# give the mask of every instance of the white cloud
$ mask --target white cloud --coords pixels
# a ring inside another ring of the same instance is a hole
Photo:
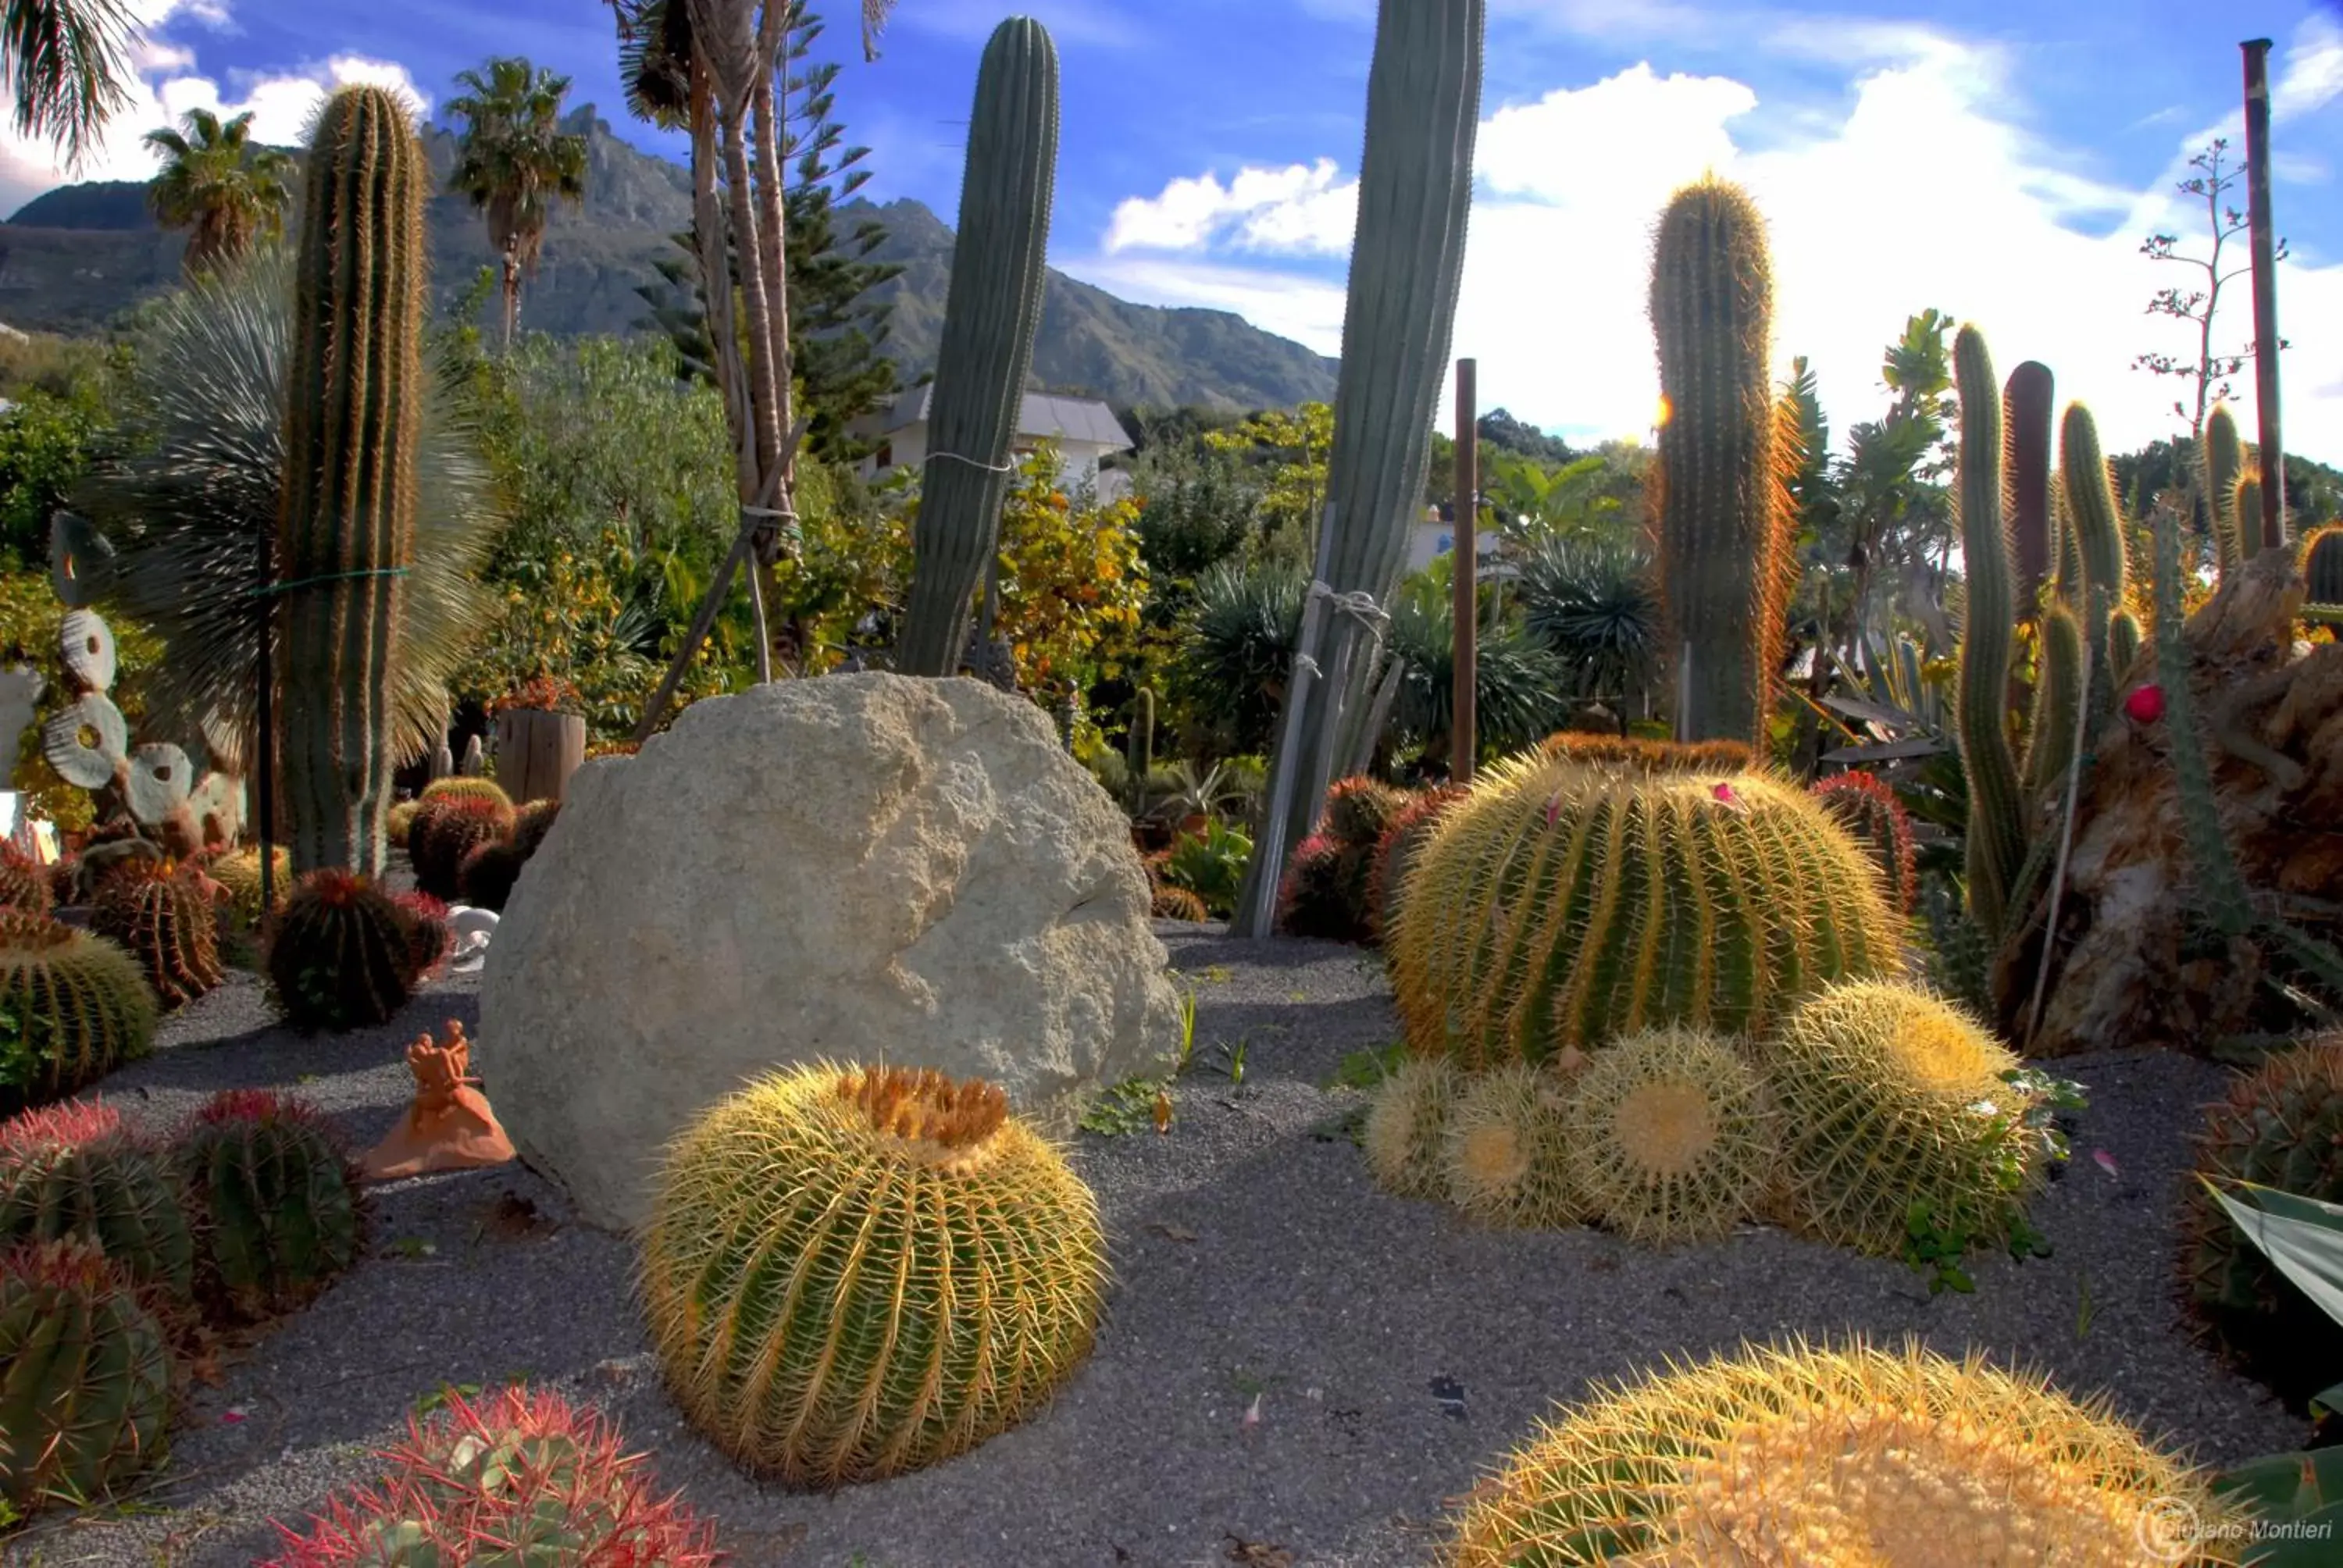
[[[354,55],[337,55],[284,72],[233,75],[236,95],[230,96],[213,77],[198,73],[194,48],[153,37],[152,29],[183,15],[216,26],[227,22],[226,9],[210,0],[148,0],[133,9],[148,33],[134,48],[130,103],[112,118],[79,168],[69,172],[53,146],[20,136],[0,123],[0,216],[13,212],[32,196],[69,180],[144,180],[156,173],[156,156],[141,144],[146,131],[176,123],[189,108],[202,107],[226,116],[252,111],[254,139],[272,145],[296,145],[330,89],[355,83],[381,85],[401,94],[419,116],[428,114],[432,101],[402,65]],[[0,115],[5,115],[11,100],[0,92]]]
[[[2165,177],[2141,191],[2070,175],[2076,163],[2015,119],[1996,52],[1906,30],[1905,57],[1855,81],[1851,108],[1811,135],[1745,151],[1735,124],[1758,106],[1756,92],[1729,76],[1657,74],[1647,65],[1485,115],[1477,143],[1478,179],[1453,353],[1478,358],[1482,401],[1551,428],[1630,437],[1646,432],[1659,386],[1646,308],[1651,228],[1670,191],[1710,168],[1747,186],[1768,220],[1775,284],[1776,375],[1801,353],[1813,362],[1835,431],[1882,412],[1881,353],[1912,313],[1934,306],[1982,327],[2002,371],[2031,357],[2053,367],[2060,398],[2087,401],[2110,448],[2128,449],[2177,430],[2169,407],[2182,384],[2130,368],[2142,350],[2187,351],[2188,329],[2144,310],[2157,288],[2188,283],[2184,269],[2138,254],[2144,234],[2174,232],[2185,251],[2202,250],[2202,215],[2179,205]],[[1161,302],[1230,307],[1328,354],[1339,353],[1343,290],[1322,270],[1307,277],[1245,255],[1274,248],[1343,255],[1356,185],[1321,163],[1174,182],[1157,196],[1121,204],[1098,261],[1060,263],[1101,285]],[[2343,357],[2343,266],[2287,263],[2279,276],[2290,447],[2343,462],[2343,384],[2327,385]],[[2343,95],[2343,33],[2318,18],[2275,55],[2277,116],[2284,122]],[[2225,299],[2218,337],[2240,345],[2252,335],[2242,283]],[[1555,148],[1601,147],[1600,178]],[[2239,417],[2252,429],[2250,374],[2240,384]],[[2200,136],[2176,145],[2175,171]]]

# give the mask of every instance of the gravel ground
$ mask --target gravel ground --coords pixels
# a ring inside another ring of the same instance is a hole
[[[271,1515],[297,1522],[336,1484],[373,1474],[367,1449],[400,1431],[414,1403],[437,1387],[525,1376],[597,1401],[707,1516],[743,1567],[859,1564],[868,1568],[1182,1568],[1227,1563],[1389,1568],[1431,1562],[1444,1509],[1559,1401],[1654,1362],[1779,1334],[1919,1336],[1951,1354],[1972,1346],[2047,1368],[2070,1390],[2106,1392],[2122,1413],[2216,1463],[2300,1443],[2305,1427],[2188,1341],[2172,1297],[2172,1222],[2187,1137],[2225,1070],[2166,1053],[2114,1053],[2061,1064],[2090,1089],[2073,1166],[2036,1210],[2057,1254],[2023,1265],[1983,1261],[1976,1295],[1929,1298],[1916,1272],[1752,1227],[1721,1243],[1644,1252],[1594,1231],[1522,1234],[1473,1230],[1443,1207],[1380,1194],[1338,1123],[1364,1096],[1324,1088],[1346,1053],[1393,1040],[1396,1025],[1373,955],[1316,942],[1236,943],[1212,927],[1157,927],[1199,997],[1196,1068],[1180,1087],[1171,1135],[1081,1136],[1075,1162],[1101,1195],[1117,1279],[1097,1352],[1052,1408],[1027,1425],[931,1472],[821,1497],[751,1483],[680,1423],[661,1393],[630,1297],[626,1242],[571,1223],[555,1190],[520,1167],[411,1180],[377,1189],[376,1254],[311,1308],[228,1355],[222,1382],[196,1391],[160,1480],[110,1516],[54,1522],[0,1550],[7,1564],[246,1565],[272,1546]],[[157,1055],[108,1079],[102,1091],[141,1118],[167,1121],[222,1086],[298,1085],[365,1146],[383,1134],[409,1098],[403,1043],[448,1016],[477,1021],[474,979],[444,980],[390,1026],[351,1037],[302,1040],[269,1027],[256,982],[241,976],[166,1022]],[[1229,1081],[1223,1045],[1245,1043],[1242,1084]]]

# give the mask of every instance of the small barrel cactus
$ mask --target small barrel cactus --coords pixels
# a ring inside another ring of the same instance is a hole
[[[1515,758],[1489,769],[1420,850],[1387,940],[1387,965],[1411,1048],[1421,1054],[1453,1053],[1467,1069],[1514,1060],[1568,1067],[1614,1036],[1676,1022],[1731,1034],[1760,1030],[1795,1000],[1837,980],[1887,972],[1901,964],[1902,921],[1887,903],[1862,849],[1804,791],[1765,773],[1722,771],[1662,747],[1616,743]]]
[[[1912,819],[1890,786],[1871,772],[1854,769],[1822,779],[1811,787],[1811,793],[1866,850],[1883,878],[1890,904],[1908,917],[1915,911],[1919,893]]]
[[[467,854],[458,869],[458,894],[463,903],[500,912],[505,908],[522,869],[538,850],[558,818],[558,802],[548,799],[530,802],[518,809],[510,837],[480,844]]]
[[[1468,1216],[1488,1224],[1551,1230],[1579,1223],[1588,1217],[1585,1201],[1576,1184],[1568,1153],[1568,1129],[1564,1118],[1568,1084],[1552,1069],[1515,1062],[1468,1076],[1462,1081],[1449,1108],[1443,1153],[1446,1197]]]
[[[1597,1394],[1542,1432],[1469,1496],[1445,1561],[1453,1568],[1699,1563],[1984,1564],[2056,1563],[2128,1568],[2148,1562],[2235,1563],[2245,1523],[2182,1462],[2153,1447],[2098,1402],[2078,1402],[2035,1375],[2006,1372],[1975,1358],[1955,1362],[1914,1343],[1892,1352],[1855,1342],[1843,1349],[1757,1346]],[[1751,1555],[1719,1544],[1755,1543],[1767,1548]]]
[[[2343,1331],[2275,1269],[2193,1175],[2186,1191],[2181,1259],[2189,1305],[2217,1343],[2296,1402],[2343,1377]],[[2225,1099],[2211,1107],[2196,1147],[2195,1174],[2218,1181],[2246,1181],[2328,1203],[2343,1202],[2343,1030],[2272,1054],[2254,1071],[2237,1078]]]
[[[342,1030],[381,1023],[393,1017],[412,995],[421,971],[416,919],[368,879],[330,868],[303,877],[269,926],[264,961],[272,989],[287,1021],[301,1029]]]
[[[1316,829],[1349,848],[1372,850],[1411,798],[1405,791],[1363,775],[1338,780],[1329,788]]]
[[[94,1241],[135,1281],[156,1286],[179,1304],[193,1302],[196,1247],[179,1186],[167,1156],[126,1126],[113,1107],[95,1100],[33,1109],[0,1124],[0,1248],[80,1234]]]
[[[1340,941],[1363,940],[1365,935],[1364,886],[1370,856],[1321,831],[1303,838],[1292,850],[1278,892],[1278,930],[1289,935]]]
[[[455,1392],[429,1422],[411,1415],[407,1440],[379,1454],[388,1470],[381,1483],[335,1493],[304,1533],[278,1524],[285,1550],[265,1568],[375,1568],[381,1564],[468,1564],[469,1568],[711,1568],[720,1561],[711,1523],[699,1520],[677,1497],[658,1498],[645,1456],[621,1453],[618,1433],[592,1409],[576,1409],[556,1393],[509,1386],[474,1403]]]
[[[671,1143],[656,1190],[639,1271],[652,1339],[676,1400],[690,1422],[744,1465],[792,1484],[824,1487],[913,1471],[970,1449],[1026,1417],[1089,1355],[1105,1292],[1105,1247],[1095,1200],[1056,1150],[1007,1111],[999,1088],[922,1070],[812,1066],[771,1074],[718,1104]]]
[[[1684,1028],[1668,1028],[1624,1037],[1597,1054],[1573,1082],[1564,1121],[1573,1179],[1594,1218],[1634,1241],[1660,1244],[1721,1237],[1757,1210],[1773,1183],[1779,1151],[1777,1129],[1763,1079],[1731,1041]]]
[[[257,930],[267,912],[262,908],[259,848],[255,844],[203,859],[202,870],[227,891],[230,922],[239,930]],[[271,895],[275,907],[281,908],[293,881],[291,851],[281,846],[275,846],[272,854]]]
[[[1151,892],[1151,918],[1199,923],[1208,920],[1209,915],[1202,900],[1192,890],[1170,885],[1157,885]]]
[[[2024,1122],[2035,1097],[2004,1077],[2020,1069],[2018,1060],[1962,1009],[1923,990],[1898,983],[1855,982],[1833,988],[1800,1005],[1766,1045],[1769,1073],[1784,1124],[1786,1216],[1796,1228],[1837,1243],[1891,1257],[1903,1253],[1914,1220],[1989,1246],[2006,1238],[2012,1211],[2047,1173],[2044,1150]]]
[[[217,951],[216,920],[211,902],[196,878],[170,861],[132,860],[106,876],[97,888],[91,915],[92,930],[120,944],[139,963],[156,994],[166,1007],[182,1006],[216,988],[225,977]]]
[[[1375,1087],[1361,1140],[1371,1173],[1383,1189],[1403,1197],[1438,1198],[1447,1195],[1447,1176],[1444,1157],[1450,1116],[1461,1085],[1461,1074],[1446,1057],[1406,1057]]]
[[[436,971],[452,951],[455,935],[449,923],[449,908],[444,901],[420,891],[407,891],[394,896],[393,901],[408,919],[411,957],[417,980]]]
[[[450,798],[473,798],[489,800],[509,810],[515,809],[515,804],[504,789],[492,778],[463,775],[451,775],[433,779],[427,783],[417,799],[423,805]]]
[[[481,845],[503,840],[512,836],[517,815],[510,806],[482,795],[455,793],[431,801],[416,816],[409,829],[408,849],[417,889],[437,899],[451,900],[460,895],[460,868],[466,857]]]
[[[198,1109],[176,1142],[185,1184],[203,1217],[203,1276],[206,1294],[227,1317],[250,1322],[275,1316],[303,1305],[359,1260],[367,1226],[357,1171],[340,1137],[314,1108],[270,1090],[223,1091]]]
[[[0,908],[33,915],[45,915],[54,908],[55,898],[49,876],[45,869],[10,846],[0,847]]]
[[[165,1458],[173,1369],[164,1329],[143,1304],[130,1278],[92,1242],[75,1238],[25,1245],[0,1257],[0,1502],[26,1513],[51,1501],[94,1498],[146,1471]]]
[[[1404,883],[1404,878],[1422,846],[1450,809],[1470,792],[1464,786],[1443,785],[1413,795],[1391,820],[1376,846],[1370,869],[1367,904],[1374,937],[1381,941],[1391,927]]]
[[[156,1023],[156,1000],[134,960],[112,941],[41,917],[0,910],[0,1114],[73,1094],[122,1063],[147,1053]]]

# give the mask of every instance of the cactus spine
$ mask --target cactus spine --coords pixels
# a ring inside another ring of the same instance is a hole
[[[2308,588],[2305,603],[2327,611],[2343,609],[2343,525],[2330,524],[2307,534],[2302,547]]]
[[[1992,939],[1998,940],[2006,923],[2007,900],[2025,855],[2026,823],[2006,714],[2016,612],[2009,538],[2004,512],[2002,407],[1987,346],[1975,325],[1964,325],[1956,337],[1955,365],[1959,409],[1958,499],[1967,597],[1960,648],[1957,729],[1970,799],[1965,847],[1971,912]]]
[[[182,1306],[194,1301],[195,1243],[173,1171],[165,1156],[126,1127],[115,1108],[96,1100],[31,1110],[0,1125],[0,1248],[81,1235],[95,1242],[135,1281],[157,1287]]]
[[[1712,176],[1678,191],[1662,215],[1653,262],[1650,301],[1666,413],[1658,437],[1660,582],[1671,629],[1669,653],[1691,664],[1678,678],[1684,710],[1675,716],[1678,740],[1734,739],[1761,745],[1785,628],[1783,610],[1793,568],[1769,382],[1772,286],[1763,220],[1744,191]]]
[[[2017,366],[2008,377],[2004,392],[2006,461],[2009,476],[2010,528],[2016,573],[2016,600],[2021,616],[2031,615],[2054,564],[2052,445],[2055,392],[2054,373],[2040,362],[2028,360]]]
[[[947,676],[956,673],[967,638],[972,600],[993,559],[1014,437],[1042,307],[1059,129],[1059,65],[1050,35],[1038,20],[1011,16],[995,29],[981,58],[970,123],[959,223],[930,407],[929,447],[914,533],[914,566],[897,658],[897,668],[908,674]]]
[[[1912,819],[1891,787],[1874,773],[1853,769],[1815,782],[1808,791],[1863,846],[1880,872],[1891,906],[1908,917],[1916,910],[1919,886],[1916,866],[1916,849]]]
[[[95,1498],[164,1459],[173,1369],[165,1335],[125,1272],[87,1241],[77,1238],[25,1246],[0,1258],[0,1499],[25,1513],[54,1498]]]
[[[1153,771],[1156,704],[1152,688],[1141,687],[1134,696],[1132,716],[1127,739],[1126,763],[1130,791],[1129,814],[1136,819],[1147,812],[1149,782]]]
[[[2040,661],[2028,730],[2024,769],[2024,787],[2030,797],[2064,779],[2073,761],[2074,746],[2084,707],[2082,685],[2084,634],[2079,621],[2066,604],[2056,600],[2046,607],[2040,621]]]
[[[222,1091],[197,1111],[178,1143],[188,1191],[203,1211],[206,1283],[230,1315],[253,1322],[301,1305],[359,1260],[365,1237],[364,1211],[354,1169],[337,1134],[317,1112],[298,1101],[265,1090]]]
[[[2244,450],[2234,415],[2226,403],[2216,404],[2202,432],[2200,490],[2213,521],[2218,569],[2224,576],[2258,551],[2258,528],[2241,530],[2229,506],[2235,484],[2245,467]]]
[[[420,341],[424,313],[423,203],[429,175],[407,111],[393,94],[374,86],[339,89],[321,110],[308,158],[297,266],[278,542],[285,598],[279,611],[284,676],[280,768],[294,866],[302,872],[335,866],[379,874],[392,789],[392,696],[417,504],[415,461],[425,379]]]
[[[154,991],[166,1007],[177,1007],[207,992],[221,983],[225,972],[217,956],[216,922],[211,902],[192,876],[168,862],[139,861],[120,868],[101,881],[92,910],[91,930],[122,945],[142,967]]]

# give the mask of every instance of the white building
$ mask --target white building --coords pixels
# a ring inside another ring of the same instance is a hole
[[[1438,558],[1450,553],[1454,548],[1454,528],[1446,516],[1452,508],[1443,505],[1427,506],[1423,518],[1412,528],[1405,571],[1412,574],[1423,568]],[[1495,557],[1500,538],[1495,528],[1485,525],[1475,531],[1476,562],[1485,565]]]
[[[1031,393],[1024,395],[1011,451],[1021,457],[1033,452],[1044,440],[1056,442],[1061,484],[1071,487],[1088,483],[1098,487],[1104,499],[1111,484],[1100,484],[1100,462],[1106,455],[1131,450],[1134,444],[1104,402]],[[890,467],[920,467],[927,460],[930,386],[910,389],[890,407],[856,421],[852,433],[880,445],[860,466],[866,479]]]

